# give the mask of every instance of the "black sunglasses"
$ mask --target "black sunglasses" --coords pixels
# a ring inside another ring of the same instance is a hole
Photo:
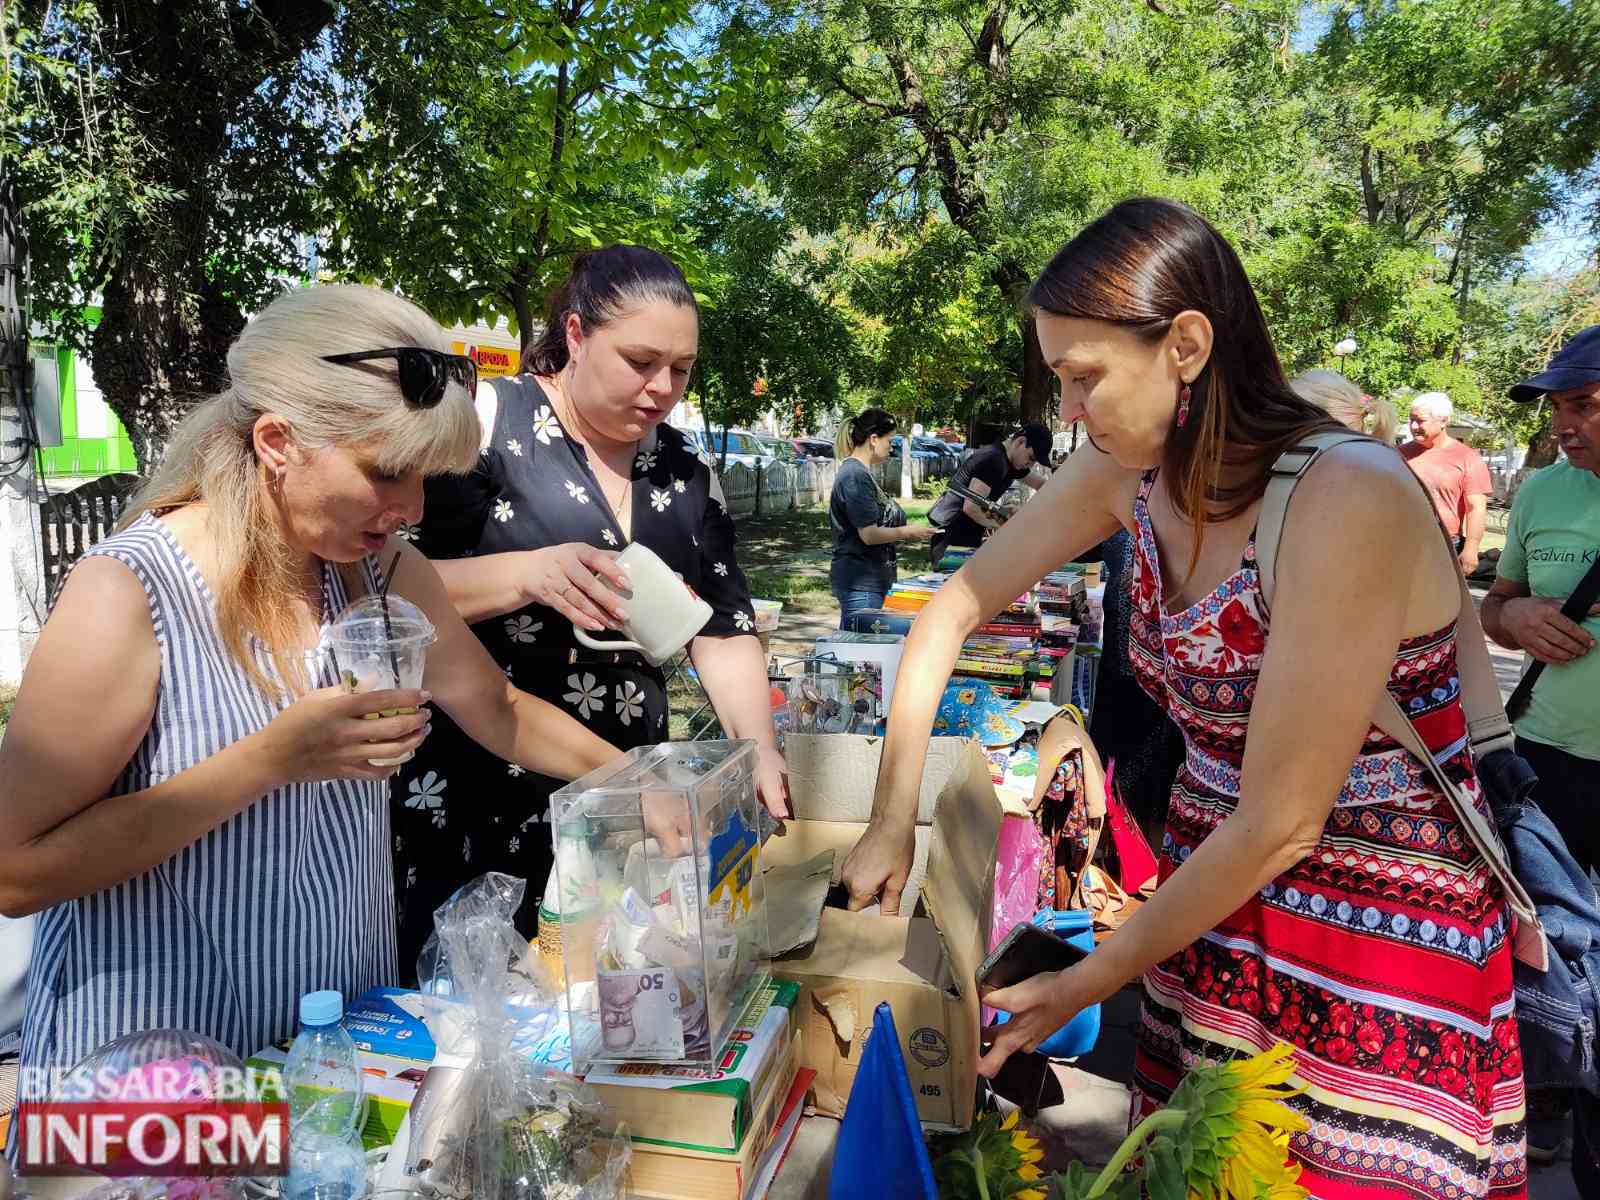
[[[397,360],[399,382],[403,398],[411,408],[429,409],[438,405],[443,398],[448,383],[454,379],[467,389],[469,399],[475,397],[478,381],[477,363],[469,356],[450,354],[423,347],[398,347],[324,356],[322,360],[337,364],[352,365],[372,360],[391,358]]]

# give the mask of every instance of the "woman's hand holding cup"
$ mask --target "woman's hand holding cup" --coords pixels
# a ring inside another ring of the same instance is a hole
[[[410,757],[431,730],[431,712],[421,707],[432,697],[420,689],[392,689],[351,694],[343,685],[310,692],[285,708],[259,735],[277,777],[286,782],[315,781],[334,779],[386,779],[393,775],[399,763]],[[370,761],[374,758],[388,760],[384,766]]]
[[[618,592],[631,592],[631,582],[626,572],[616,564],[616,553],[602,550],[583,543],[567,543],[523,553],[527,568],[523,575],[522,586],[526,601],[548,607],[558,612],[580,629],[595,631],[620,628],[628,612]]]

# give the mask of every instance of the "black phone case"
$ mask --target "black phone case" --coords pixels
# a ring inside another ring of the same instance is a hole
[[[1082,960],[1088,953],[1046,930],[1023,921],[1014,927],[977,970],[977,982],[984,988],[1006,988],[1041,973],[1062,970]]]

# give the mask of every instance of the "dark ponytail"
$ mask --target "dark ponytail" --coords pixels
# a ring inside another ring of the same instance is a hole
[[[840,460],[847,457],[871,437],[894,433],[898,424],[896,417],[881,408],[868,408],[842,423],[835,446],[837,456]]]
[[[550,375],[563,370],[569,359],[566,329],[568,315],[576,312],[586,335],[647,303],[662,301],[691,309],[698,315],[698,306],[681,270],[673,261],[655,250],[635,245],[613,245],[577,255],[567,278],[550,297],[543,332],[523,357],[522,371],[529,374]]]

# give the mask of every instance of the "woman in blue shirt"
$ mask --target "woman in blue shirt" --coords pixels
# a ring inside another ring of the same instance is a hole
[[[829,514],[834,539],[829,584],[841,607],[840,629],[848,629],[851,616],[859,610],[880,608],[897,575],[896,546],[900,542],[931,539],[935,531],[929,524],[908,525],[904,511],[884,493],[869,469],[888,459],[897,419],[881,408],[868,408],[842,425],[837,444],[840,463],[830,495]]]

